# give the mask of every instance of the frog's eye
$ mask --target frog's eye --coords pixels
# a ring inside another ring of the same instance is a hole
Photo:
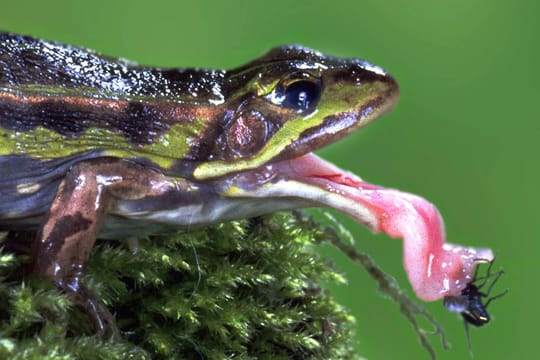
[[[304,111],[309,109],[316,104],[320,95],[320,88],[319,84],[311,81],[305,80],[300,80],[293,83],[287,86],[284,90],[284,100],[282,105],[300,111]]]
[[[321,85],[319,80],[310,78],[306,79],[301,78],[299,79],[289,79],[279,84],[275,89],[273,93],[269,96],[269,100],[274,104],[294,110],[301,113],[309,113],[314,110],[320,97],[321,89]]]

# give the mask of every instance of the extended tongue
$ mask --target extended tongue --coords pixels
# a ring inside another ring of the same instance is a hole
[[[405,268],[413,288],[418,297],[426,301],[432,301],[447,296],[457,296],[473,278],[475,265],[479,262],[493,261],[493,254],[490,249],[474,248],[445,243],[445,232],[443,219],[435,206],[420,196],[391,189],[382,188],[365,182],[353,174],[347,173],[310,153],[302,158],[291,161],[291,165],[298,173],[321,182],[327,192],[331,193],[325,204],[348,214],[358,221],[367,225],[375,232],[382,231],[393,238],[403,238],[404,258]],[[306,166],[312,170],[306,171]]]
[[[468,283],[473,280],[475,265],[480,262],[492,261],[494,257],[491,249],[466,247],[445,243],[445,233],[443,220],[435,206],[419,196],[366,183],[355,175],[342,170],[312,154],[308,154],[298,158],[273,164],[235,179],[235,196],[262,197],[269,199],[284,198],[302,199],[309,204],[328,206],[347,214],[376,232],[382,231],[394,238],[404,238],[404,263],[411,284],[417,296],[422,300],[431,301],[448,296],[458,296]],[[263,184],[251,186],[246,182],[255,179],[265,179]]]
[[[375,230],[380,230],[395,238],[403,238],[404,258],[405,268],[413,288],[418,297],[426,301],[436,300],[446,296],[458,296],[466,285],[473,280],[475,264],[479,262],[492,261],[493,257],[491,250],[468,247],[445,243],[445,236],[444,223],[440,214],[435,206],[419,196],[390,189],[372,189],[358,188],[356,196],[357,201],[369,204],[378,221]]]

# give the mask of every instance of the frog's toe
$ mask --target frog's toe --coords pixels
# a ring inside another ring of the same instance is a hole
[[[56,285],[60,288],[68,295],[75,305],[90,317],[94,325],[97,335],[101,337],[110,336],[113,341],[117,341],[121,340],[121,336],[120,331],[116,323],[114,316],[102,302],[96,298],[94,294],[76,281],[71,281]]]

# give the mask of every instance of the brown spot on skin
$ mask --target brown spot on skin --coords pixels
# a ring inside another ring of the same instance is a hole
[[[76,234],[87,230],[91,226],[92,222],[91,220],[84,217],[81,212],[77,212],[73,215],[64,216],[54,222],[54,226],[49,234],[48,238],[49,248],[47,249],[49,254],[55,254],[59,252],[67,238]]]
[[[73,215],[65,216],[57,220],[54,227],[51,232],[49,236],[56,239],[66,238],[73,235],[86,230],[90,227],[92,221],[84,217],[81,212],[77,212]]]

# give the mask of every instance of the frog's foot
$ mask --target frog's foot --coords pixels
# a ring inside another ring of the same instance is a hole
[[[73,303],[85,312],[93,321],[98,336],[103,337],[109,334],[113,340],[118,341],[122,338],[114,317],[104,304],[96,298],[94,294],[85,287],[81,285],[78,278],[74,278],[69,281],[64,281],[56,282],[56,286],[66,293]]]

